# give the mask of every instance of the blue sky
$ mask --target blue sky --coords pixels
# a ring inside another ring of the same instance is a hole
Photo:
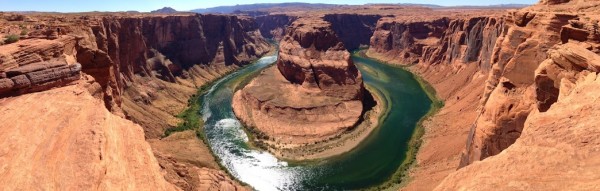
[[[0,11],[47,11],[70,12],[105,11],[126,11],[130,10],[145,11],[149,11],[161,8],[167,6],[172,7],[178,10],[189,10],[199,8],[204,8],[225,5],[260,3],[302,2],[315,3],[346,4],[383,3],[416,3],[446,5],[478,5],[503,4],[515,3],[526,4],[531,4],[537,2],[537,0],[505,0],[501,1],[495,0],[291,0],[287,1],[277,0],[255,0],[251,1],[233,0],[213,0],[209,1],[205,0],[0,0]]]

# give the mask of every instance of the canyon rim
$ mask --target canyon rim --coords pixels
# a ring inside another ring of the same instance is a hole
[[[600,122],[596,119],[600,112],[597,108],[600,62],[600,0],[542,0],[531,5],[473,6],[438,6],[419,4],[381,4],[347,5],[293,3],[242,5],[194,10],[201,13],[179,11],[168,7],[152,12],[81,12],[75,13],[6,11],[0,13],[0,178],[1,190],[256,190],[252,182],[243,182],[214,151],[215,146],[205,135],[202,96],[228,77],[238,74],[264,56],[277,56],[277,61],[234,87],[230,106],[245,128],[236,129],[248,137],[254,151],[274,154],[276,163],[300,169],[318,162],[339,160],[376,138],[379,125],[385,122],[390,102],[376,87],[368,85],[366,78],[385,79],[385,74],[353,60],[353,54],[396,69],[410,71],[421,86],[417,88],[430,94],[436,110],[424,116],[409,136],[413,140],[386,145],[407,149],[406,154],[381,185],[368,185],[363,189],[426,190],[599,190]],[[406,82],[394,81],[387,85],[404,86]]]

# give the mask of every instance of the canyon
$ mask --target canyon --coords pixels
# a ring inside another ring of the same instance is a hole
[[[593,119],[599,112],[594,106],[600,93],[596,91],[600,66],[599,2],[583,0],[543,0],[535,5],[521,9],[433,9],[424,7],[372,5],[342,7],[329,10],[274,11],[259,16],[174,13],[167,15],[128,14],[124,13],[32,14],[0,13],[0,40],[16,32],[27,31],[18,42],[0,45],[0,140],[0,182],[8,189],[76,189],[95,188],[99,190],[249,190],[224,171],[202,138],[202,127],[166,134],[167,129],[177,129],[186,123],[177,115],[194,103],[190,99],[202,93],[198,90],[276,50],[266,39],[278,40],[279,58],[275,65],[264,70],[235,93],[233,103],[236,116],[249,126],[261,131],[268,145],[303,145],[330,139],[358,123],[364,112],[363,101],[369,92],[363,85],[361,75],[350,59],[350,51],[362,48],[365,56],[409,70],[432,87],[428,90],[440,100],[437,111],[422,121],[423,133],[414,162],[402,182],[402,190],[597,190],[600,149],[597,139],[599,124]]]
[[[350,54],[338,38],[329,22],[316,18],[300,18],[292,23],[287,30],[287,33],[279,43],[279,54],[276,66],[265,70],[233,96],[233,109],[237,117],[252,131],[256,131],[256,141],[275,153],[280,149],[291,150],[302,150],[306,146],[336,139],[359,124],[363,113],[363,99],[365,92],[361,74],[350,58]],[[297,156],[290,159],[298,159]]]

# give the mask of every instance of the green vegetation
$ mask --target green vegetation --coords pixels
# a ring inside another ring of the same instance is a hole
[[[193,95],[188,101],[188,107],[183,111],[179,114],[176,117],[182,120],[176,127],[167,129],[162,137],[167,137],[172,134],[176,132],[180,132],[190,130],[195,130],[197,135],[204,143],[208,145],[203,129],[204,123],[202,116],[200,112],[201,111],[202,101],[201,97],[207,93],[207,92],[214,84],[216,82],[222,78],[234,72],[242,69],[251,65],[252,64],[247,65],[239,68],[225,73],[221,77],[203,85],[198,89],[197,93]]]
[[[199,137],[199,138],[204,139],[203,131],[199,128],[204,126],[204,122],[200,113],[201,100],[200,97],[205,93],[207,85],[203,85],[198,91],[198,93],[193,95],[188,102],[188,108],[176,116],[178,118],[183,120],[176,127],[167,129],[164,134],[164,138],[176,132],[180,132],[188,130],[195,130]]]
[[[10,36],[6,36],[4,42],[5,44],[9,44],[14,43],[20,40],[20,36],[16,35],[8,35]]]
[[[22,36],[24,36],[28,34],[29,32],[29,30],[27,29],[23,29],[20,34]]]

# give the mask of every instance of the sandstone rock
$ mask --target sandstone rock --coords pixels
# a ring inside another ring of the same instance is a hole
[[[561,39],[563,43],[566,43],[571,39],[579,41],[587,41],[588,37],[590,34],[590,32],[586,30],[582,29],[575,28],[567,26],[563,26],[561,30]]]
[[[300,19],[293,23],[286,36],[280,43],[280,49],[279,58],[277,62],[277,67],[283,76],[292,83],[301,85],[305,87],[312,88],[316,87],[325,92],[326,95],[340,97],[344,99],[360,99],[362,92],[362,79],[358,70],[354,65],[350,57],[350,53],[345,49],[343,44],[336,36],[328,22],[321,20]]]
[[[521,27],[516,23],[506,23],[508,30],[498,43],[496,50],[492,56],[493,68],[486,83],[486,89],[482,98],[482,109],[479,117],[473,128],[474,135],[470,137],[462,159],[461,166],[467,165],[475,161],[484,159],[497,154],[508,147],[518,139],[528,115],[536,104],[535,97],[535,90],[532,86],[535,82],[535,72],[538,67],[547,57],[547,51],[554,45],[560,42],[560,28],[574,18],[570,15],[527,10],[528,14],[535,14],[534,18]],[[510,16],[519,18],[524,16],[512,13]],[[506,88],[506,84],[510,84],[511,88]]]
[[[50,68],[54,68],[67,65],[68,64],[64,61],[59,61],[55,60],[55,61],[40,62],[31,64],[25,65],[21,67],[11,69],[7,71],[6,72],[7,76],[10,77],[25,74],[42,70],[45,70]]]
[[[58,17],[51,15],[35,15],[42,20],[60,24],[60,30],[41,25],[29,33],[31,37],[9,45],[0,46],[0,96],[26,94],[13,98],[18,99],[24,96],[31,96],[30,92],[43,91],[47,93],[53,92],[55,88],[80,82],[85,84],[83,89],[93,94],[96,103],[93,108],[104,106],[117,115],[124,116],[123,109],[127,114],[127,118],[141,125],[145,132],[141,139],[135,138],[136,144],[145,137],[152,138],[162,137],[166,128],[176,126],[179,120],[174,116],[185,108],[189,97],[197,92],[197,88],[230,72],[242,65],[249,63],[270,51],[272,47],[262,38],[251,18],[222,15],[207,15],[185,14],[169,16],[125,15],[116,14],[111,16],[101,15],[86,16],[68,15]],[[104,156],[118,159],[120,165],[132,162],[145,163],[143,167],[137,166],[133,169],[122,167],[110,167],[121,170],[116,174],[110,174],[106,182],[119,179],[118,183],[109,182],[105,184],[116,185],[130,184],[128,188],[118,186],[105,188],[112,190],[134,189],[145,190],[166,190],[175,188],[156,185],[166,183],[159,173],[161,180],[131,175],[134,170],[141,169],[147,170],[151,174],[155,172],[147,166],[156,166],[156,160],[150,162],[135,154],[140,145],[119,145],[117,149],[111,148],[107,153],[131,153],[133,158],[117,158],[102,152]],[[49,168],[67,168],[63,171],[90,171],[79,165],[73,166],[55,164]],[[92,176],[84,175],[89,179],[83,180],[72,178],[73,184],[97,184],[102,180],[93,180]],[[135,186],[135,179],[150,182],[147,187]],[[29,181],[16,188],[27,189],[36,185]],[[214,166],[210,166],[212,174],[224,174]],[[232,180],[224,178],[234,187],[222,187],[227,189],[239,186]],[[89,187],[60,188],[50,187],[45,189],[81,189]],[[146,62],[158,56],[161,62]],[[210,184],[219,179],[207,179],[203,182]],[[36,183],[52,181],[36,178]],[[34,157],[26,156],[27,160],[37,162]],[[96,167],[93,162],[87,162],[91,169]],[[59,141],[67,141],[76,140],[69,137]],[[199,176],[200,172],[187,174],[191,176]],[[41,100],[42,104],[55,102]],[[197,189],[198,183],[194,186],[188,189]],[[128,135],[120,130],[117,134]],[[98,122],[103,127],[111,126]],[[5,86],[13,87],[5,91]],[[181,179],[168,179],[176,182]],[[67,182],[61,178],[58,182]],[[64,116],[71,116],[65,111]],[[80,90],[77,95],[83,94]],[[82,109],[73,109],[74,112]]]
[[[588,70],[594,72],[600,72],[600,56],[590,51],[585,48],[573,43],[568,43],[563,45],[559,46],[554,49],[548,50],[549,58],[558,64],[566,69],[577,70],[579,66],[582,69]]]
[[[566,3],[570,2],[572,0],[540,0],[539,4],[546,5],[554,5]]]
[[[71,68],[81,68],[76,65],[72,65],[72,67],[70,66],[65,66],[44,70],[33,72],[28,73],[26,74],[33,84],[38,84],[52,81],[57,80],[68,77],[77,75],[79,74],[79,70],[77,70],[71,71]]]
[[[28,64],[40,62],[58,58],[60,58],[64,52],[65,47],[67,42],[76,40],[74,38],[66,37],[65,38],[53,41],[49,40],[37,39],[23,40],[16,43],[11,44],[4,47],[2,52],[0,52],[0,70],[6,71],[12,68],[28,65]]]
[[[452,18],[448,17],[434,18],[426,17],[419,19],[401,17],[380,19],[374,34],[371,40],[371,46],[368,51],[368,55],[373,56],[387,60],[394,60],[394,62],[403,65],[407,65],[418,63],[429,65],[478,62],[487,71],[490,67],[491,58],[490,56],[497,38],[503,32],[504,20],[498,17],[481,17],[473,16],[464,18]]]
[[[156,138],[162,136],[165,129],[177,125],[177,120],[173,117],[187,105],[187,99],[196,92],[196,88],[236,67],[231,65],[244,65],[270,51],[270,46],[260,34],[254,22],[248,18],[222,15],[178,15],[175,16],[115,17],[100,17],[95,24],[87,26],[80,36],[85,37],[75,43],[76,61],[82,65],[82,72],[90,75],[103,87],[103,98],[108,109],[119,113],[122,107],[125,114],[145,128],[148,138]],[[149,92],[160,92],[160,96],[136,103],[136,100]],[[125,102],[131,103],[124,107],[120,106]],[[155,89],[158,84],[162,87]]]
[[[4,189],[15,190],[47,189],[52,190],[83,190],[92,188],[102,190],[178,190],[165,180],[148,144],[144,139],[142,128],[135,124],[112,114],[104,107],[101,101],[93,97],[81,85],[60,88],[38,93],[27,94],[22,96],[0,99],[0,118],[3,122],[0,126],[0,144],[4,145],[0,150],[1,156],[0,183]]]
[[[456,139],[456,137],[467,137],[469,128],[477,117],[478,101],[482,97],[487,71],[492,71],[494,59],[491,53],[498,51],[496,41],[502,37],[506,31],[504,11],[464,11],[462,15],[449,14],[442,11],[429,11],[425,10],[416,15],[406,15],[380,19],[373,37],[367,55],[393,64],[410,65],[409,69],[427,81],[435,88],[438,99],[444,100],[444,107],[435,115],[431,119],[424,122],[425,131],[424,140],[416,157],[416,168],[410,172],[411,180],[402,190],[431,190],[446,176],[457,168],[465,139]]]
[[[14,83],[11,79],[3,78],[1,79],[0,80],[0,93],[3,93],[8,91],[12,89],[14,85]]]
[[[295,145],[312,144],[319,141],[328,140],[356,125],[363,109],[361,100],[363,96],[364,89],[361,75],[350,59],[350,54],[331,28],[330,23],[317,18],[312,19],[302,18],[295,21],[280,44],[279,58],[276,67],[265,70],[245,87],[235,93],[233,104],[235,113],[249,128],[258,130],[260,140],[276,147],[283,145]]]
[[[25,76],[27,75],[21,75],[13,77],[10,79],[15,83],[14,88],[25,88],[31,86],[31,81]]]
[[[600,114],[599,110],[590,105],[597,105],[599,82],[596,74],[592,74],[578,79],[572,91],[566,95],[560,95],[561,99],[545,112],[534,111],[528,117],[521,135],[513,145],[497,155],[475,163],[463,168],[447,177],[435,190],[573,190],[597,190],[600,178],[596,172],[600,167],[598,161],[600,156],[598,139],[595,138],[599,132],[597,128],[600,124],[594,118]]]

